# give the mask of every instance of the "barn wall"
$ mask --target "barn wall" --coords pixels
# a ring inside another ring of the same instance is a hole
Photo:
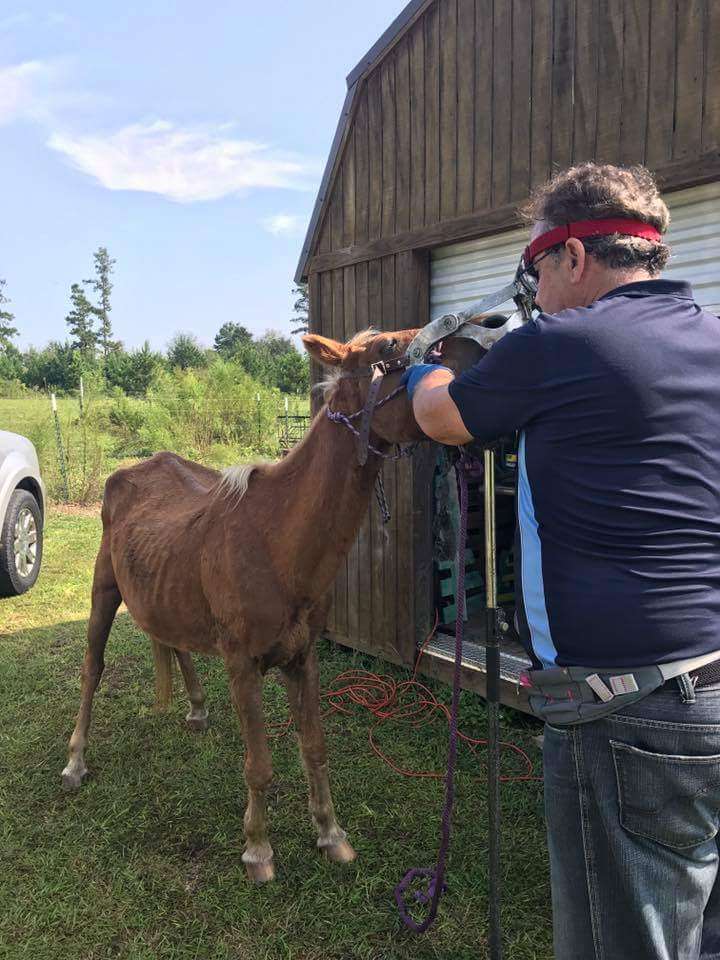
[[[384,526],[374,496],[360,533],[336,579],[327,630],[338,639],[352,638],[354,645],[377,651],[400,663],[412,660],[416,631],[427,630],[431,604],[432,572],[426,563],[431,551],[417,528],[429,526],[430,512],[427,497],[430,483],[419,478],[427,475],[427,457],[384,464],[383,478],[392,520]],[[312,331],[342,341],[371,324],[381,330],[398,329],[397,316],[413,317],[416,327],[429,322],[429,260],[426,254],[405,253],[312,276],[310,284],[310,324]],[[321,371],[316,370],[315,379],[321,379]]]
[[[430,228],[448,224],[449,240],[458,238],[452,226],[473,214],[495,212],[487,227],[493,231],[514,222],[514,206],[554,170],[587,159],[621,163],[642,162],[657,172],[668,189],[720,177],[720,6],[716,0],[436,0],[358,86],[345,145],[340,154],[313,255],[351,250],[357,256],[370,241],[384,254],[383,241],[417,233],[417,246],[436,245],[443,235],[422,236]],[[326,268],[327,263],[310,258],[310,269]]]

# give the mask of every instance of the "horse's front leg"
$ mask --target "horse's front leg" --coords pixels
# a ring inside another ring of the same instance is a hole
[[[349,862],[355,859],[356,853],[347,841],[345,831],[337,824],[330,788],[325,738],[320,715],[318,661],[314,642],[304,653],[282,670],[285,681],[290,708],[294,719],[303,763],[309,786],[309,809],[318,832],[318,847],[332,860],[339,862]]]
[[[245,847],[242,857],[250,880],[259,883],[274,879],[273,851],[267,836],[266,793],[272,779],[272,766],[262,712],[262,689],[263,677],[257,665],[246,657],[230,654],[224,656],[229,676],[232,701],[240,720],[246,753],[244,771],[248,795],[248,802],[244,817]]]

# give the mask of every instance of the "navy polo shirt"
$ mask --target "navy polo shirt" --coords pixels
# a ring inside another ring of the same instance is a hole
[[[520,634],[536,665],[637,666],[688,658],[720,650],[720,320],[695,304],[689,285],[660,279],[633,283],[616,288],[588,307],[541,315],[501,339],[482,360],[450,385],[449,391],[470,434],[483,442],[520,430],[518,464],[516,592]]]

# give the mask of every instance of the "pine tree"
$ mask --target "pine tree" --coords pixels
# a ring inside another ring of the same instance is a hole
[[[242,343],[248,343],[253,340],[253,335],[248,329],[241,325],[234,322],[226,322],[221,327],[214,339],[214,348],[221,356],[230,357]]]
[[[71,334],[74,338],[71,345],[74,350],[79,350],[87,359],[95,359],[95,352],[99,337],[94,327],[94,318],[100,316],[100,310],[92,305],[87,298],[81,284],[72,284],[70,297],[72,305],[72,309],[65,319]]]
[[[105,247],[99,247],[97,251],[93,254],[95,270],[95,278],[84,280],[84,284],[91,286],[98,297],[98,303],[95,309],[100,321],[97,342],[101,345],[103,356],[106,357],[110,351],[117,349],[118,345],[112,338],[113,334],[110,316],[111,306],[110,297],[113,287],[111,278],[116,260],[111,258]]]
[[[292,330],[292,334],[307,333],[309,328],[309,308],[308,287],[308,283],[301,283],[293,288],[293,294],[297,297],[293,306],[293,311],[295,315],[290,321],[294,324],[299,324],[296,328]]]
[[[10,341],[14,337],[18,335],[18,329],[11,325],[14,319],[14,314],[7,310],[3,310],[3,305],[11,302],[4,294],[4,288],[6,281],[0,278],[0,352],[7,351],[12,345]]]
[[[171,368],[178,367],[184,370],[190,368],[207,366],[207,357],[194,334],[178,332],[168,343],[167,356],[168,363]]]

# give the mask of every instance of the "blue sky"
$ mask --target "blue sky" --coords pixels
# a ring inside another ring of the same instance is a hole
[[[19,346],[43,345],[50,339],[65,339],[70,285],[92,275],[92,251],[104,244],[116,260],[112,317],[115,335],[131,348],[146,340],[161,350],[176,331],[191,331],[209,346],[223,321],[237,321],[259,334],[270,328],[289,332],[295,267],[345,94],[345,77],[405,5],[401,0],[307,0],[261,4],[239,0],[135,0],[32,2],[1,0],[0,5],[0,269],[20,333]]]

